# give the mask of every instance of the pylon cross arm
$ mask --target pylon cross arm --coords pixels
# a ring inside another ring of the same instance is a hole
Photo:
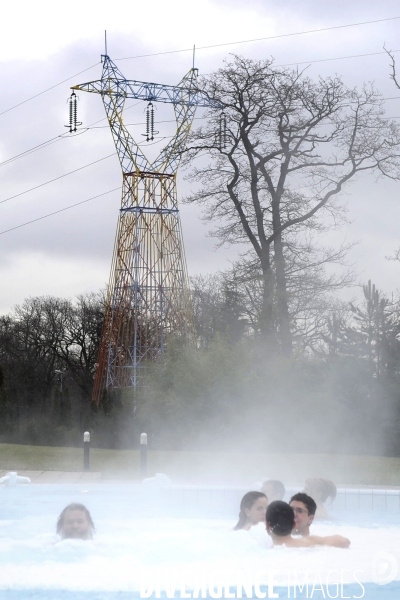
[[[175,105],[184,104],[187,106],[211,107],[215,104],[200,92],[191,88],[186,88],[132,80],[126,80],[111,78],[106,78],[77,85],[72,87],[71,89],[114,96],[136,99],[140,100],[174,104]]]
[[[176,105],[184,105],[187,107],[220,107],[217,102],[207,97],[205,93],[198,89],[196,84],[197,76],[197,69],[191,69],[179,84],[175,86],[126,79],[124,76],[109,56],[103,56],[103,70],[101,79],[80,84],[72,87],[71,89],[112,96],[136,99],[146,101],[152,101]]]

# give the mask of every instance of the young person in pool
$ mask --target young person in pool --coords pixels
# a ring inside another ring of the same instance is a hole
[[[277,480],[266,480],[262,485],[261,490],[267,497],[269,502],[277,500],[283,500],[285,493],[285,489],[284,485],[281,481]]]
[[[260,522],[264,522],[268,503],[267,496],[263,493],[256,491],[252,491],[245,494],[241,501],[240,506],[239,520],[233,530],[248,530],[253,526]]]
[[[56,529],[62,539],[77,539],[88,540],[92,539],[95,529],[94,524],[89,511],[83,504],[73,503],[64,508],[58,519]]]
[[[274,545],[284,545],[295,548],[302,547],[327,546],[342,548],[348,548],[350,544],[350,540],[340,535],[324,536],[325,537],[309,535],[303,538],[298,538],[292,537],[292,531],[295,524],[295,520],[293,508],[288,504],[282,501],[275,501],[268,505],[266,516],[266,528],[268,533],[271,537]]]
[[[299,535],[305,537],[310,536],[310,526],[313,522],[317,506],[313,498],[302,492],[300,492],[292,496],[289,503],[294,512],[295,524],[292,534]]]
[[[335,484],[331,480],[322,478],[310,478],[305,481],[304,493],[310,496],[315,500],[317,507],[315,515],[315,519],[329,519],[329,515],[325,506],[324,503],[330,497],[331,502],[335,499],[337,491]]]

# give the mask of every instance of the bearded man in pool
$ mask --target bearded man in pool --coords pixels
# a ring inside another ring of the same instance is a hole
[[[310,536],[310,530],[309,528],[314,519],[317,507],[316,502],[308,495],[302,492],[300,492],[292,496],[289,503],[294,512],[295,520],[294,528],[292,533],[304,537]]]
[[[343,548],[348,548],[350,544],[350,540],[340,535],[324,536],[316,536],[312,535],[302,538],[292,537],[292,533],[295,523],[294,511],[290,505],[282,501],[275,501],[268,505],[266,516],[266,528],[269,535],[271,536],[274,546],[283,545],[296,548],[301,547],[328,546]]]
[[[61,537],[63,539],[77,539],[88,540],[92,539],[94,530],[94,524],[89,511],[83,504],[73,503],[64,508],[60,515],[57,522],[57,532]]]

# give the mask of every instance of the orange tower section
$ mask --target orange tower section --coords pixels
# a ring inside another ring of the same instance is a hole
[[[153,361],[164,351],[170,334],[175,334],[190,344],[194,342],[194,334],[191,304],[176,188],[176,175],[180,160],[197,106],[211,106],[210,101],[196,88],[197,72],[193,67],[177,86],[171,86],[127,80],[107,55],[103,57],[103,72],[100,80],[77,85],[71,89],[101,94],[123,173],[122,198],[113,257],[103,329],[92,399],[98,404],[105,390],[129,387],[136,388],[142,380],[148,361]],[[135,98],[148,102],[152,110],[148,114],[148,133],[153,126],[152,101],[173,104],[176,121],[176,133],[153,163],[149,162],[123,123],[123,109],[126,98]]]

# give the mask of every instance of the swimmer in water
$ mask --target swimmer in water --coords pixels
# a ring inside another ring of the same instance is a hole
[[[283,500],[285,493],[285,488],[282,482],[278,480],[266,480],[262,485],[261,490],[267,497],[269,502],[277,500]]]
[[[324,503],[329,497],[333,501],[336,497],[337,489],[332,480],[321,478],[311,478],[306,480],[305,485],[304,492],[315,500],[317,507],[315,515],[315,519],[329,519],[329,515],[325,506]]]
[[[83,504],[73,503],[64,508],[60,515],[57,522],[57,532],[61,537],[63,539],[77,539],[88,540],[92,539],[95,530],[93,521],[87,508]]]
[[[298,535],[305,537],[309,536],[310,532],[309,528],[312,523],[313,522],[316,510],[316,504],[313,498],[304,493],[300,492],[292,496],[289,503],[294,512],[295,520],[295,526],[292,533]]]
[[[268,504],[268,499],[265,494],[257,491],[252,491],[245,494],[241,501],[240,506],[239,520],[233,530],[249,530],[252,526],[265,521],[265,517]]]
[[[324,536],[325,537],[310,535],[303,538],[296,538],[292,537],[292,531],[295,525],[295,518],[293,508],[288,504],[282,501],[275,501],[268,505],[266,516],[266,528],[268,533],[271,537],[274,545],[284,545],[295,548],[302,547],[327,546],[342,548],[348,548],[350,544],[350,540],[340,535]]]

